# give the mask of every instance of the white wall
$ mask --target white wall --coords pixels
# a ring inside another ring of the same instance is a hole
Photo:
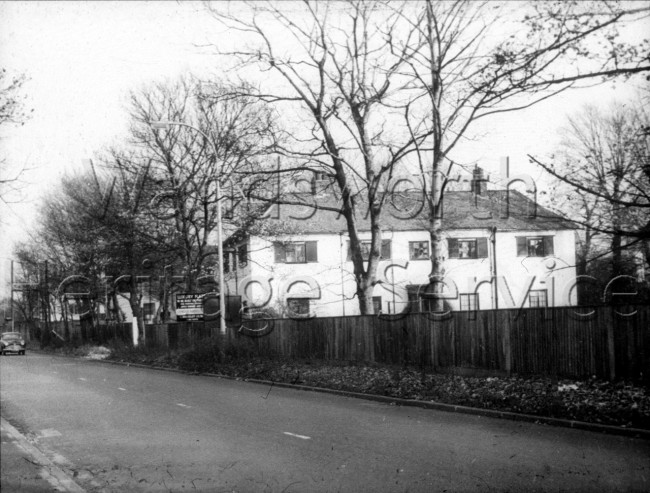
[[[120,293],[117,295],[117,299],[119,306],[119,308],[125,318],[124,322],[131,322],[133,319],[133,313],[130,304],[129,298],[124,293]],[[146,293],[141,300],[141,308],[142,310],[145,303],[154,303],[155,306],[154,311],[154,319],[160,308],[160,303],[157,299],[149,297]]]
[[[569,296],[569,289],[576,277],[575,236],[574,230],[555,230],[541,233],[537,231],[526,231],[497,233],[497,274],[506,279],[516,306],[520,306],[523,298],[526,294],[529,285],[532,290],[547,289],[549,305],[560,306],[568,306],[577,304],[577,294],[574,288]],[[545,257],[517,257],[516,236],[543,236],[553,236],[554,250],[554,255]],[[508,308],[507,297],[500,296],[499,308]]]
[[[573,230],[543,232],[535,231],[496,232],[496,264],[492,266],[492,252],[491,231],[485,230],[452,230],[447,235],[457,238],[488,238],[490,257],[475,259],[448,259],[447,242],[443,242],[446,274],[450,288],[455,285],[459,293],[479,293],[479,309],[489,309],[494,307],[493,287],[497,282],[491,282],[494,266],[499,279],[498,306],[502,308],[529,306],[527,290],[548,289],[548,303],[560,306],[575,304],[575,291],[570,298],[561,295],[575,277],[575,243]],[[238,269],[236,279],[234,273],[228,275],[229,292],[242,295],[249,305],[268,305],[276,311],[282,311],[287,297],[310,297],[313,316],[358,315],[359,309],[351,261],[347,261],[347,235],[321,234],[307,234],[273,238],[277,241],[318,241],[318,262],[293,264],[275,263],[273,241],[255,237],[249,240],[249,265]],[[378,278],[386,281],[376,286],[373,295],[382,297],[382,311],[386,313],[405,310],[408,300],[407,285],[428,285],[431,268],[431,260],[409,260],[409,241],[429,241],[429,232],[421,230],[413,231],[385,232],[383,238],[392,240],[392,260],[379,263]],[[516,236],[540,236],[541,234],[554,237],[554,257],[517,257]],[[459,298],[447,299],[451,309],[459,309]],[[368,233],[362,240],[371,238]]]

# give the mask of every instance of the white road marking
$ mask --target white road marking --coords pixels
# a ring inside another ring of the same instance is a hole
[[[296,434],[289,432],[282,432],[286,435],[292,436],[298,438],[305,440],[311,439],[311,437],[303,435]]]
[[[82,381],[87,381],[87,379],[85,378],[79,377],[78,379]]]
[[[42,429],[37,435],[41,438],[45,438],[62,436],[61,433],[54,429]]]
[[[122,391],[126,391],[126,389],[121,387],[118,387],[118,389]]]
[[[191,408],[191,406],[186,405],[182,403],[177,403],[178,406],[186,408]]]

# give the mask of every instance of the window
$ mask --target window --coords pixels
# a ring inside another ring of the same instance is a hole
[[[317,248],[317,241],[308,241],[306,242],[278,242],[274,244],[275,252],[275,263],[299,263],[316,262],[318,261]]]
[[[435,313],[439,311],[436,308],[436,300],[433,296],[429,295],[421,295],[419,296],[415,293],[408,293],[410,308],[412,312],[421,313],[419,312]],[[448,310],[448,305],[444,303],[444,310]]]
[[[372,300],[373,302],[373,312],[374,314],[378,314],[381,312],[382,308],[382,300],[381,296],[373,296]]]
[[[391,240],[382,240],[380,258],[385,259],[390,259],[392,255],[391,252],[392,248],[392,244]],[[368,261],[370,257],[371,245],[371,241],[361,241],[361,253],[364,261]],[[348,249],[347,260],[350,261],[351,259],[351,252],[350,243],[348,240]]]
[[[310,300],[307,298],[287,298],[287,306],[289,310],[289,316],[302,316],[307,317],[310,312]]]
[[[237,254],[240,266],[246,266],[248,262],[247,251],[247,244],[242,244],[244,245],[240,245],[237,249]]]
[[[553,237],[551,236],[536,236],[534,237],[516,237],[517,252],[517,256],[542,257],[550,256],[554,254]]]
[[[548,307],[547,298],[547,290],[531,290],[529,293],[529,306],[535,308],[544,307]]]
[[[230,251],[226,250],[224,250],[223,269],[224,273],[229,273],[230,271],[230,255],[231,255]]]
[[[143,316],[145,323],[152,323],[154,318],[155,310],[155,303],[143,303]]]
[[[449,258],[467,259],[484,258],[488,258],[488,249],[487,238],[448,238],[448,246]]]
[[[409,242],[409,256],[410,260],[426,260],[430,258],[429,251],[429,241],[424,241],[422,242]]]
[[[407,285],[408,301],[413,312],[430,312],[434,313],[440,311],[436,309],[436,304],[442,300],[436,298],[434,291],[434,284],[431,283],[426,285]],[[450,307],[448,305],[443,299],[444,311]]]
[[[460,304],[460,311],[473,311],[479,309],[479,301],[477,293],[469,293],[465,294],[459,294]]]

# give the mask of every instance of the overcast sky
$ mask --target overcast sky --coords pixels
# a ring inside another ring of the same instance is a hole
[[[148,81],[170,78],[189,72],[204,75],[216,72],[216,59],[198,46],[220,39],[217,26],[204,12],[200,3],[161,1],[139,2],[0,2],[0,64],[13,74],[25,73],[31,79],[22,87],[34,116],[22,127],[9,131],[2,129],[0,150],[16,166],[25,166],[33,170],[25,175],[27,185],[22,203],[10,206],[0,205],[0,279],[7,280],[6,258],[10,257],[13,239],[25,239],[26,228],[33,219],[37,198],[65,173],[81,166],[81,161],[117,139],[126,127],[125,96],[127,92]],[[491,120],[479,141],[464,146],[459,156],[469,163],[477,161],[490,172],[497,172],[500,156],[509,155],[514,166],[526,167],[526,154],[543,155],[551,151],[558,139],[557,129],[564,123],[566,115],[576,111],[586,103],[604,103],[630,97],[634,92],[632,87],[618,84],[565,94],[526,111]],[[647,21],[630,32],[633,37],[650,32],[650,25]]]

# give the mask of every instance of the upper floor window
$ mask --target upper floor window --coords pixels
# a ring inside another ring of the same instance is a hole
[[[409,242],[409,256],[410,260],[426,260],[430,258],[429,249],[429,241],[419,241],[417,242]]]
[[[317,250],[317,241],[306,241],[304,242],[278,242],[274,244],[275,252],[275,263],[299,263],[316,262],[318,261]]]
[[[517,256],[546,257],[554,254],[553,236],[535,236],[533,237],[516,237],[517,247]]]
[[[231,251],[224,249],[223,268],[224,273],[229,273],[231,269],[231,263],[230,259],[231,255]]]
[[[237,247],[237,255],[240,267],[241,266],[246,266],[248,262],[248,258],[247,245],[243,244]]]
[[[449,258],[467,259],[484,258],[488,258],[488,247],[487,238],[483,237],[484,238],[448,238],[448,248]]]
[[[392,244],[391,240],[382,240],[380,259],[390,259],[392,255]],[[364,261],[368,261],[370,257],[371,247],[371,241],[361,241],[361,251],[362,257]],[[351,259],[351,252],[350,243],[348,240],[348,247],[347,260],[350,261]]]

